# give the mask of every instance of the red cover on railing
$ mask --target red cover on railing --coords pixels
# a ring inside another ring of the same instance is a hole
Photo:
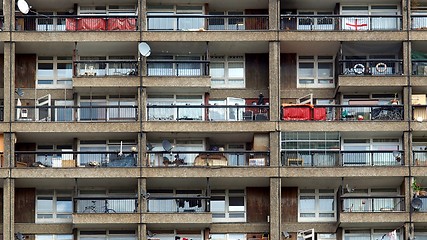
[[[310,120],[312,119],[311,114],[311,106],[309,105],[301,105],[297,107],[284,107],[283,110],[283,120]]]
[[[69,31],[93,31],[106,30],[106,20],[101,18],[87,18],[77,19],[67,18],[66,21],[66,30]]]
[[[313,120],[326,120],[326,108],[314,108],[313,111]]]
[[[107,24],[108,22],[108,29],[109,31],[116,30],[136,30],[136,19],[134,18],[109,18]]]
[[[76,19],[72,18],[67,18],[66,21],[66,31],[76,31]]]

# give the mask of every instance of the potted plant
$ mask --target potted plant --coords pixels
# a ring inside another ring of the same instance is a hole
[[[414,179],[412,184],[412,188],[414,192],[417,196],[419,195],[421,190],[422,190],[421,186],[417,183],[415,179]]]

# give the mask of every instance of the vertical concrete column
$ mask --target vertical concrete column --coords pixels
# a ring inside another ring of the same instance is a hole
[[[403,55],[402,53],[403,59],[403,74],[406,75],[410,75],[412,72],[411,55],[411,45],[409,41],[404,41],[403,44],[402,49]]]
[[[138,96],[139,108],[138,107],[139,115],[139,120],[143,122],[145,122],[147,118],[146,100],[146,89],[141,87],[140,87],[138,92]]]
[[[270,166],[275,167],[281,166],[280,147],[280,132],[270,132]]]
[[[14,133],[6,132],[4,134],[4,163],[3,167],[5,168],[14,167],[15,165],[14,148],[15,150],[15,135]]]
[[[146,3],[148,2],[145,0],[139,0],[138,5],[138,17],[140,24],[139,24],[141,31],[146,31],[147,29],[147,16],[146,12],[147,8]]]
[[[280,121],[280,64],[280,41],[275,41],[273,42],[269,42],[269,90],[270,112],[270,121]]]
[[[403,185],[404,192],[401,193],[401,195],[405,195],[405,209],[407,212],[412,211],[411,206],[412,194],[413,194],[411,185],[413,180],[413,178],[411,177],[405,177],[403,182],[404,186]]]
[[[138,234],[139,238],[137,239],[142,240],[147,240],[147,229],[146,224],[140,224],[142,223],[138,224]]]
[[[147,212],[147,193],[146,178],[139,178],[138,181],[138,209],[139,207],[138,211],[141,213],[143,213]]]
[[[408,18],[408,12],[410,17],[410,6],[408,9],[408,2],[412,1],[410,0],[403,0],[401,1],[402,17],[402,30],[407,30],[409,26],[410,29],[411,24],[411,20],[412,19]]]
[[[269,0],[269,30],[277,30],[279,29],[280,17],[280,0]]]
[[[275,240],[279,240],[281,235],[280,236],[281,212],[281,179],[278,177],[273,177],[275,178],[270,178],[270,239]]]
[[[6,122],[13,121],[15,118],[15,60],[15,42],[5,42],[4,45],[4,104],[4,121]]]
[[[138,166],[143,167],[149,166],[149,164],[146,152],[147,150],[147,146],[146,148],[147,143],[146,134],[142,132],[141,131],[138,135],[138,144],[139,148],[138,157]]]
[[[3,30],[6,31],[10,31],[11,29],[15,29],[15,21],[11,19],[15,19],[15,10],[14,12],[15,6],[15,1],[5,0],[3,2],[3,9],[4,21]]]
[[[404,235],[403,239],[414,239],[413,232],[414,234],[414,224],[412,223],[405,223],[404,226]]]
[[[413,120],[412,119],[412,102],[411,104],[412,88],[410,87],[404,87],[403,89],[403,93],[402,98],[404,105],[404,120],[409,121]]]
[[[6,240],[13,240],[15,239],[14,234],[14,213],[15,191],[15,180],[13,179],[8,178],[3,181],[3,239]]]
[[[412,132],[408,131],[404,131],[403,137],[403,141],[402,146],[404,151],[406,151],[403,154],[404,165],[408,166],[409,164],[413,165],[412,152]]]

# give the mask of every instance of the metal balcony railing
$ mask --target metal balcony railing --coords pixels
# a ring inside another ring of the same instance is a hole
[[[30,106],[17,106],[16,109],[17,112],[16,117],[16,121],[35,122],[81,122],[88,121],[93,122],[128,121],[137,121],[138,117],[138,106],[108,106],[94,105],[92,106],[36,106],[38,107]]]
[[[181,121],[185,120],[192,121],[269,121],[269,105],[147,105],[147,115],[148,121]]]
[[[39,14],[37,15],[16,16],[16,30],[19,31],[135,31],[138,29],[137,24],[137,16],[109,15],[92,15],[88,16],[80,15],[51,15]]]
[[[411,18],[411,29],[414,30],[427,30],[427,15],[423,15],[419,14],[421,15],[412,15]]]
[[[302,31],[391,31],[402,30],[402,16],[378,15],[365,15],[367,16],[359,15],[294,15],[285,15],[281,14],[281,30]]]
[[[147,59],[147,75],[150,76],[209,76],[210,72],[209,71],[209,65],[210,61],[200,60],[173,60]]]
[[[150,31],[239,31],[262,30],[269,30],[269,19],[268,15],[202,15],[188,14],[164,15],[152,13],[148,13],[147,20],[147,29]]]
[[[148,151],[147,153],[150,164],[153,167],[160,167],[179,166],[183,167],[206,166],[256,166],[260,167],[269,165],[270,158],[269,157],[270,151],[197,151],[185,151],[173,150],[173,152],[159,151]]]
[[[413,59],[412,62],[412,75],[421,76],[427,76],[427,60],[417,60]]]
[[[75,213],[86,213],[90,214],[95,213],[136,213],[138,208],[138,200],[136,197],[132,198],[126,197],[107,197],[109,198],[102,197],[92,198],[94,197],[88,198],[78,197],[73,199],[76,207],[75,209]]]
[[[138,76],[138,68],[139,64],[137,60],[79,60],[73,62],[74,70],[74,77],[85,77],[89,76],[93,77],[116,76]]]
[[[388,75],[403,75],[403,59],[368,59],[370,60],[362,59],[347,59],[345,60],[339,60],[340,75],[352,75],[356,76],[371,75],[375,76]]]
[[[169,196],[159,197],[161,196],[155,197],[151,196],[147,201],[147,206],[148,212],[159,213],[190,213],[205,212],[209,212],[210,198],[208,197],[194,196],[196,197],[167,197]]]
[[[282,115],[282,120],[287,121],[399,121],[404,119],[403,111],[404,109],[403,105],[366,105],[362,106],[348,105],[309,105],[303,104],[305,105],[292,104],[294,105],[285,105],[281,107]]]
[[[403,151],[381,151],[377,150],[365,151],[359,151],[337,150],[329,149],[327,150],[282,150],[281,158],[283,166],[288,166],[295,167],[293,166],[308,167],[326,167],[343,166],[354,167],[385,166],[399,166],[404,165],[405,160]]]
[[[413,166],[427,166],[427,149],[423,150],[414,150],[412,151],[413,157]]]
[[[366,196],[367,197],[361,196],[349,196],[347,197],[341,197],[342,205],[341,212],[354,212],[358,213],[363,212],[401,212],[405,211],[405,198],[402,196],[387,197],[385,196],[378,197]]]
[[[61,151],[15,151],[15,167],[43,167],[62,168],[85,167],[133,167],[137,166],[138,153],[126,151],[121,152],[117,151],[78,151],[65,150]]]

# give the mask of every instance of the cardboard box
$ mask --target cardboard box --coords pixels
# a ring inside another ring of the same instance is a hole
[[[426,94],[413,94],[411,98],[412,104],[413,105],[426,105]]]

